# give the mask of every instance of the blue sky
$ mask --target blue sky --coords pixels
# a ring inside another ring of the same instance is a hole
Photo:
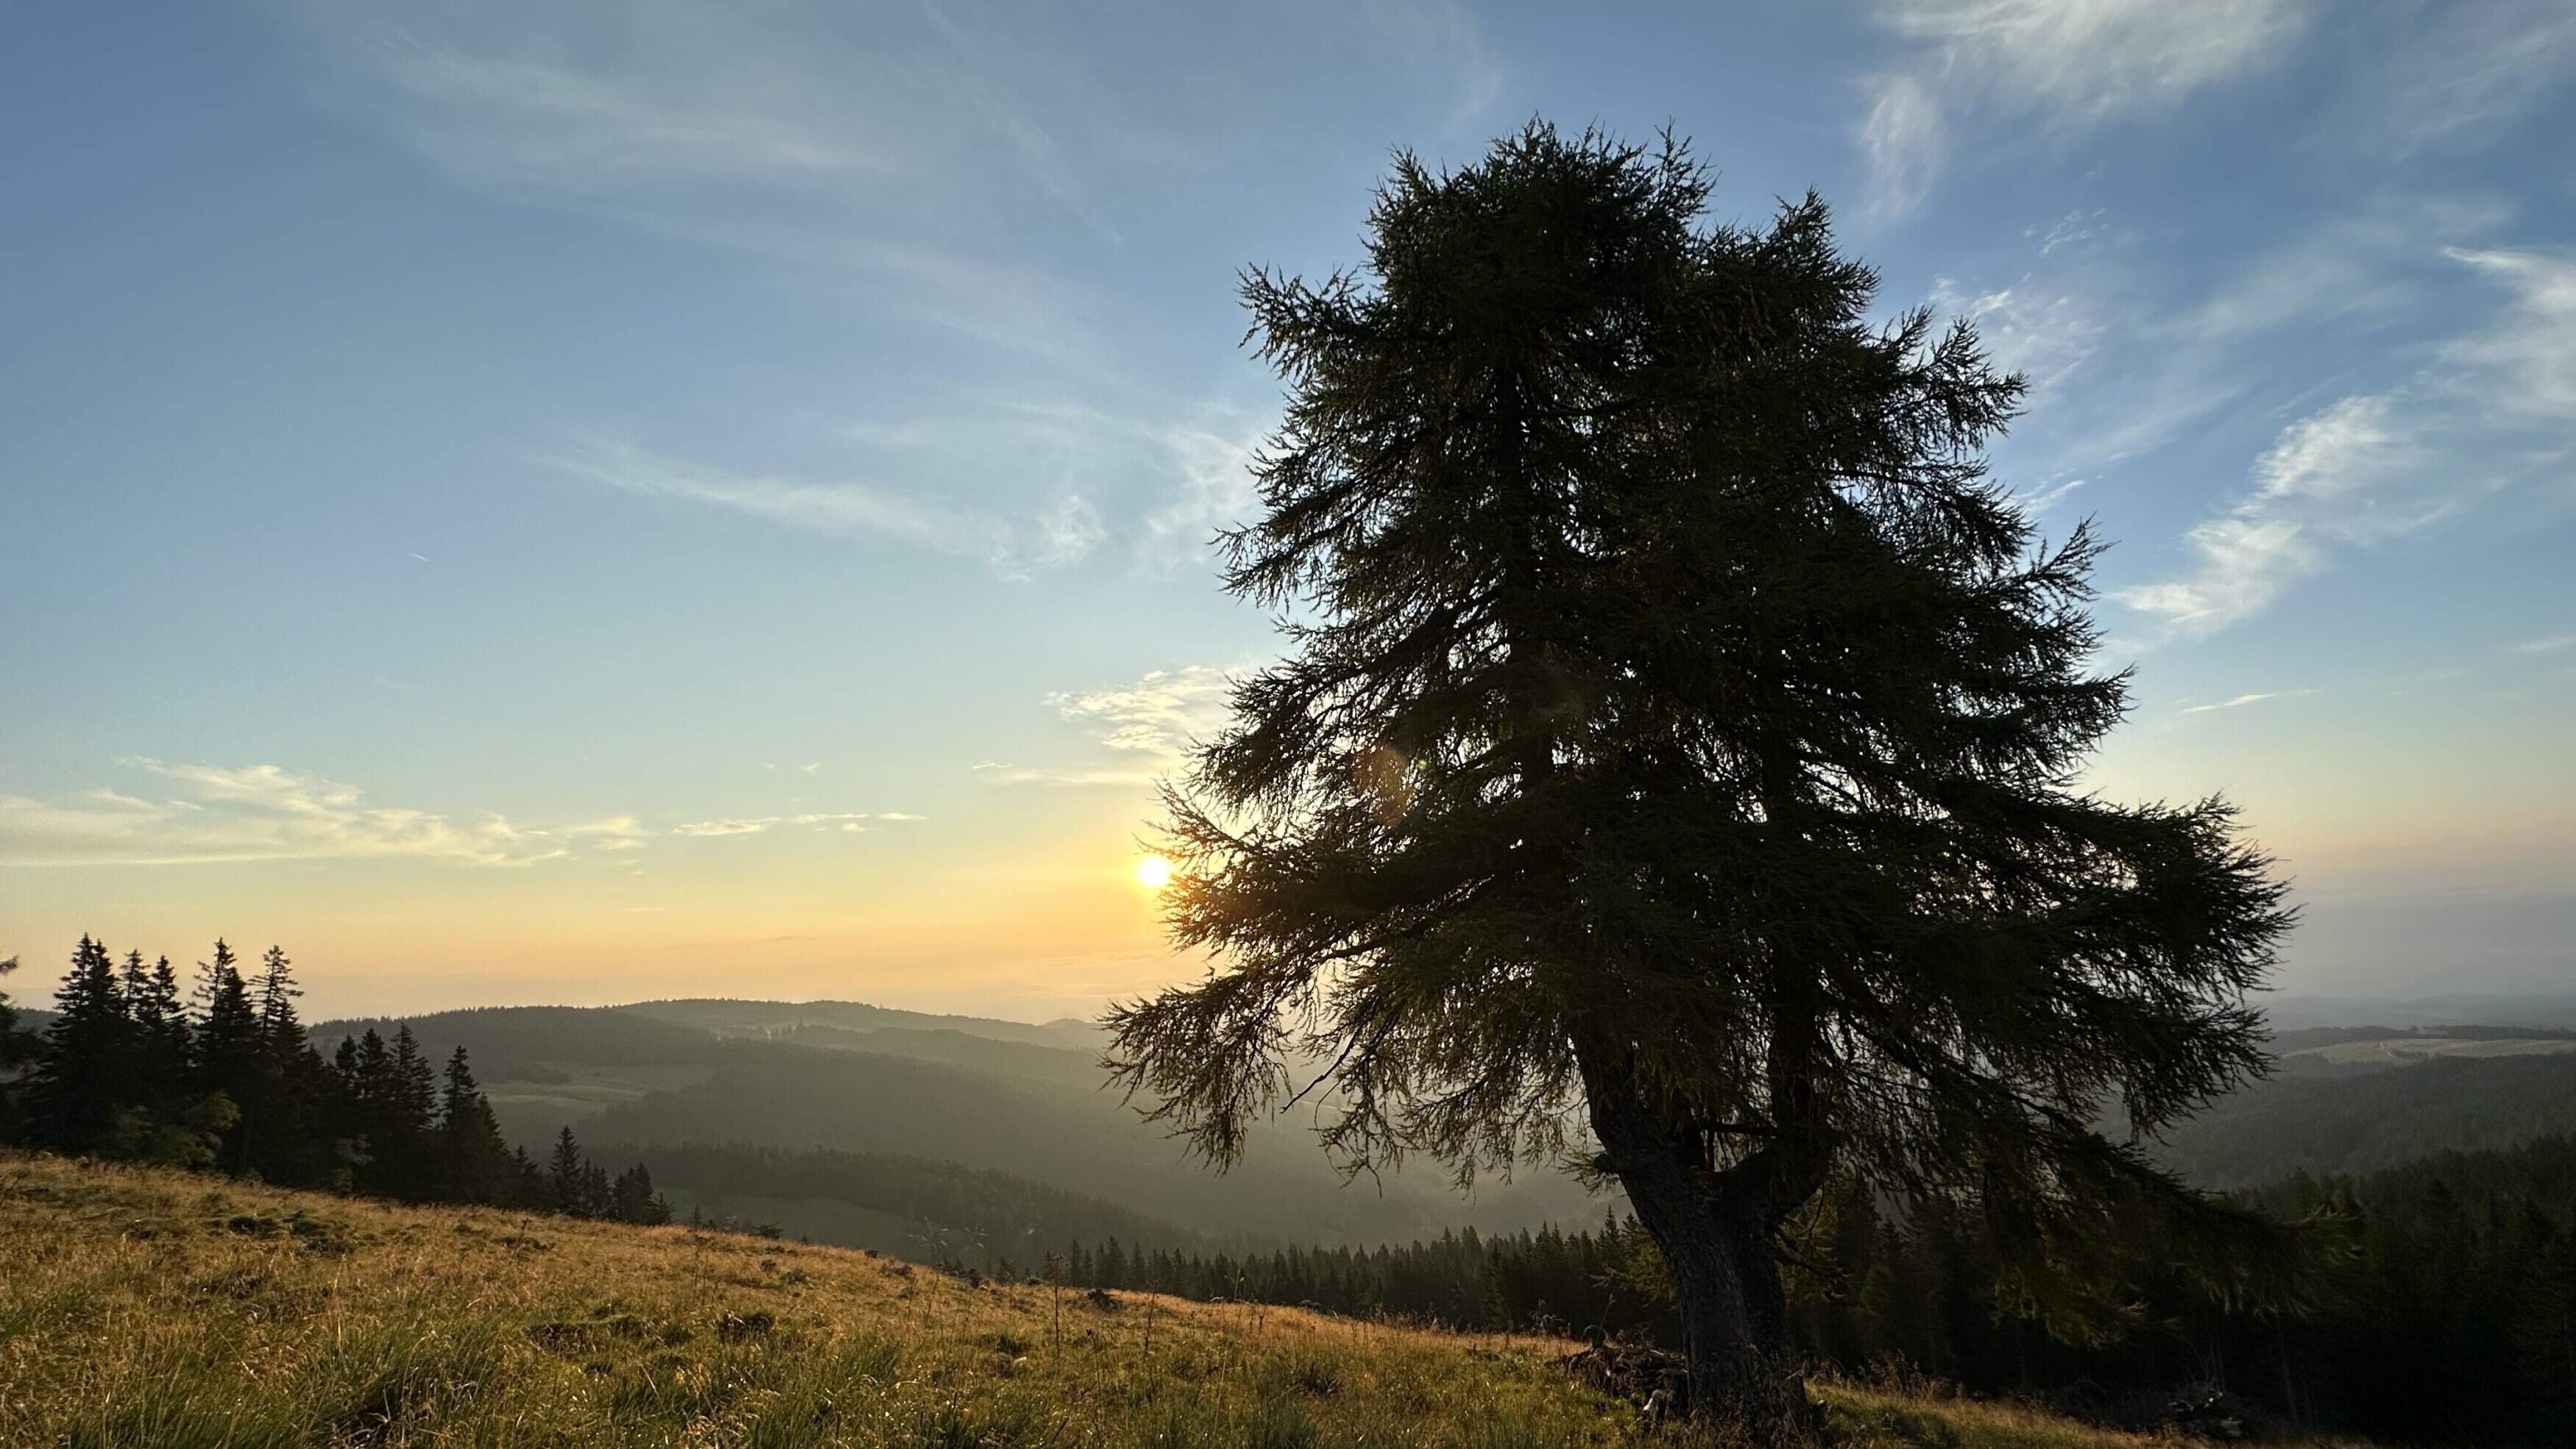
[[[2095,773],[2125,798],[2229,794],[2297,879],[2309,915],[2282,971],[2287,991],[2353,994],[2549,989],[2576,973],[2576,14],[2562,2],[2349,7],[2304,0],[1934,0],[1695,7],[598,5],[502,5],[28,6],[0,21],[0,884],[0,953],[26,957],[25,996],[82,931],[186,959],[215,934],[289,945],[324,1010],[686,994],[830,995],[1028,1016],[1079,1012],[1198,968],[1165,952],[1132,869],[1151,779],[1212,716],[1222,675],[1274,649],[1266,619],[1217,593],[1204,539],[1245,507],[1244,458],[1276,417],[1277,384],[1243,353],[1234,279],[1247,264],[1317,274],[1354,262],[1370,190],[1396,146],[1455,163],[1534,115],[1642,138],[1669,124],[1718,170],[1718,217],[1758,222],[1778,196],[1820,189],[1898,306],[1970,316],[2035,391],[1996,464],[2054,532],[2097,518],[2111,662],[2136,668],[2136,712]]]

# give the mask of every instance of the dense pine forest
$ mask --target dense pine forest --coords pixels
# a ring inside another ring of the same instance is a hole
[[[472,1203],[639,1223],[667,1222],[671,1211],[640,1162],[614,1176],[584,1153],[567,1127],[544,1162],[506,1143],[461,1045],[436,1069],[406,1027],[345,1038],[327,1060],[313,1046],[293,1004],[300,994],[286,953],[273,945],[250,976],[222,939],[197,967],[187,993],[166,956],[147,965],[139,951],[117,960],[104,943],[84,936],[41,1035],[20,1031],[4,997],[0,1007],[0,1138],[78,1156],[211,1170],[290,1187],[311,1187],[410,1202]]]

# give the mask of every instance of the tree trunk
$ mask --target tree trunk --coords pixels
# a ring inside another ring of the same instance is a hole
[[[1794,1203],[1782,1207],[1780,1162],[1768,1153],[1757,1153],[1724,1172],[1709,1171],[1701,1135],[1691,1124],[1670,1122],[1607,1083],[1594,1086],[1587,1071],[1591,1120],[1614,1173],[1663,1256],[1679,1305],[1689,1378],[1690,1411],[1754,1444],[1806,1444],[1814,1439],[1814,1413],[1806,1394],[1773,1245],[1774,1230]]]

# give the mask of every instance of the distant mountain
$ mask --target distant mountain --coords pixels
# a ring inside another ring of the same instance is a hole
[[[2511,1148],[2547,1136],[2576,1133],[2576,1053],[2567,1041],[2524,1041],[2551,1050],[2511,1055],[2436,1054],[2420,1060],[2363,1057],[2344,1061],[2287,1057],[2281,1074],[2220,1099],[2150,1149],[2158,1158],[2198,1183],[2221,1189],[2249,1188],[2277,1181],[2293,1173],[2346,1175],[2370,1172],[2438,1154]],[[2344,1045],[2385,1046],[2393,1039],[2383,1037]]]
[[[630,1143],[645,1148],[719,1144],[916,1157],[1029,1179],[1224,1242],[1380,1243],[1437,1235],[1444,1228],[1508,1229],[1598,1215],[1600,1203],[1564,1173],[1543,1169],[1461,1198],[1437,1168],[1345,1183],[1299,1125],[1280,1121],[1256,1130],[1246,1160],[1224,1175],[1206,1169],[1104,1087],[1097,1035],[1079,1022],[1041,1026],[887,1011],[850,1003],[681,1002],[610,1008],[495,1008],[413,1017],[408,1023],[434,1056],[464,1044],[508,1134],[535,1149],[567,1124],[591,1144]],[[395,1029],[391,1020],[352,1020],[317,1025],[313,1036],[326,1053],[347,1033]]]
[[[1097,1053],[1106,1043],[1098,1026],[1074,1018],[1039,1024],[957,1015],[933,1015],[850,1002],[824,1000],[800,1003],[711,999],[682,999],[637,1003],[608,1010],[710,1030],[724,1036],[789,1034],[801,1029],[834,1029],[863,1032],[891,1029],[952,1032],[994,1040]]]
[[[534,1149],[569,1124],[588,1142],[662,1149],[721,1146],[903,1157],[1008,1175],[1218,1242],[1386,1243],[1435,1236],[1444,1228],[1506,1229],[1597,1217],[1605,1203],[1553,1169],[1458,1197],[1436,1166],[1343,1184],[1298,1119],[1257,1128],[1246,1160],[1223,1176],[1207,1170],[1103,1088],[1100,1033],[1084,1022],[1033,1024],[905,1012],[846,1002],[785,1003],[694,1000],[605,1008],[494,1008],[415,1017],[410,1023],[434,1056],[464,1043],[508,1133]],[[2367,1023],[2286,1028],[2275,1035],[2279,1074],[2214,1103],[2150,1150],[2189,1178],[2215,1188],[2252,1187],[2302,1169],[2316,1174],[2368,1172],[2440,1151],[2504,1148],[2576,1128],[2576,1030],[2539,1024],[2444,1026]],[[826,1240],[883,1246],[856,1233],[911,1233],[898,1223],[856,1216]],[[343,1034],[394,1021],[325,1022],[313,1034],[326,1053]]]
[[[2264,1004],[2265,1015],[2278,1031],[2291,1031],[2324,1027],[2375,1026],[2403,1029],[2477,1022],[2493,1026],[2528,1026],[2576,1028],[2576,992],[2509,994],[2458,994],[2411,998],[2351,997],[2296,995],[2270,997]]]

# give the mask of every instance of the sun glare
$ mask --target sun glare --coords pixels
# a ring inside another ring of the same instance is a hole
[[[1159,855],[1145,855],[1138,860],[1135,867],[1135,877],[1138,883],[1147,889],[1160,890],[1170,883],[1173,873],[1172,863],[1166,858]]]

